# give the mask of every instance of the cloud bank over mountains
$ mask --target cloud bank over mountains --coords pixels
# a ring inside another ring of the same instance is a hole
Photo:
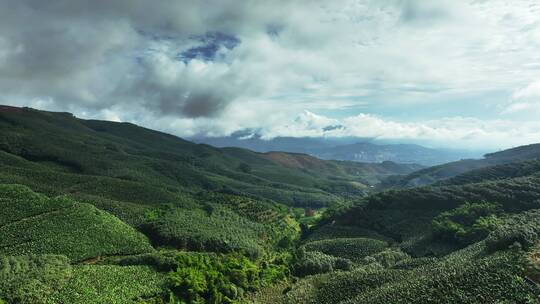
[[[474,147],[490,145],[499,148],[540,140],[540,125],[537,118],[540,111],[540,4],[533,0],[439,1],[399,0],[301,1],[244,1],[222,0],[187,1],[99,0],[14,1],[0,0],[0,103],[72,112],[83,117],[129,121],[183,136],[198,134],[217,136],[248,128],[263,130],[265,136],[353,136],[413,140],[439,145]]]
[[[353,137],[422,144],[428,146],[436,147],[461,148],[486,151],[499,149],[503,145],[511,147],[540,141],[540,136],[537,122],[523,123],[516,127],[512,121],[495,120],[487,121],[470,118],[462,118],[458,117],[407,123],[383,119],[374,115],[362,114],[341,119],[334,119],[312,113],[308,111],[304,111],[291,121],[254,128],[243,137],[247,139],[255,135],[263,139],[271,139],[277,137],[297,137],[328,138]],[[229,132],[212,134],[216,136],[229,135]]]

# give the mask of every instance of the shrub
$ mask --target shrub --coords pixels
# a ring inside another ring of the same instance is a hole
[[[377,253],[385,249],[388,245],[385,241],[366,238],[341,238],[339,239],[332,239],[310,242],[305,245],[305,251],[319,251],[325,254],[348,259],[354,262],[361,262],[364,257]]]
[[[412,258],[407,254],[398,249],[393,248],[389,248],[377,253],[364,258],[364,262],[367,264],[374,262],[377,263],[386,268],[392,267],[399,263],[406,261]]]
[[[422,267],[429,267],[429,265],[433,265],[439,261],[439,259],[435,257],[422,257],[418,258],[414,258],[406,259],[400,261],[393,266],[393,268],[398,269],[410,270],[415,268]]]
[[[238,167],[238,169],[242,172],[246,173],[250,173],[252,170],[251,166],[250,165],[245,163],[241,163]]]
[[[27,255],[23,256],[0,256],[0,297],[9,303],[22,303],[20,304],[43,303],[56,290],[60,288],[65,284],[72,274],[72,269],[67,258],[68,257],[55,255]],[[0,303],[4,302],[0,300]]]
[[[310,251],[306,252],[302,249],[300,249],[296,262],[294,263],[292,267],[295,275],[302,277],[304,276],[322,273],[330,272],[334,270],[350,270],[352,267],[352,262],[347,259],[331,256],[318,251]]]
[[[1,226],[27,218],[48,212],[50,212],[71,206],[73,202],[61,199],[49,199],[42,195],[36,193],[24,186],[18,185],[10,185],[0,184],[0,226]]]
[[[425,231],[415,231],[415,234],[432,232],[431,220],[443,212],[454,209],[467,202],[498,202],[504,211],[515,213],[540,208],[540,175],[531,175],[522,177],[503,180],[453,186],[421,187],[399,190],[392,190],[376,193],[361,200],[353,207],[337,215],[333,218],[338,224],[356,226],[362,228],[372,229],[380,233],[391,237],[398,241],[402,241],[412,236],[406,227],[417,227]],[[422,222],[428,225],[422,228]]]
[[[272,231],[265,225],[248,220],[227,209],[214,204],[213,210],[210,214],[204,210],[198,209],[172,209],[156,219],[148,222],[143,229],[152,239],[156,244],[161,245],[173,246],[180,249],[185,249],[193,251],[206,251],[226,253],[230,252],[243,250],[249,255],[254,257],[260,255],[262,250],[263,241],[262,236],[272,237]]]
[[[306,277],[292,287],[292,290],[286,294],[287,303],[331,304],[338,303],[353,297],[359,293],[367,292],[368,291],[400,279],[406,274],[405,271],[389,269],[385,271],[379,266],[375,265],[371,265],[366,267],[355,268],[351,271],[344,271],[334,272]]]
[[[485,247],[482,241],[441,258],[427,258],[406,260],[392,268],[373,267],[378,263],[357,267],[351,271],[335,272],[311,276],[301,280],[285,295],[287,299],[286,303],[333,304],[383,304],[388,303],[399,304],[452,303],[537,303],[540,295],[540,288],[526,279],[523,272],[525,264],[522,251],[501,251],[487,255],[483,252]]]
[[[346,226],[326,224],[326,225],[319,227],[309,234],[307,238],[308,241],[315,241],[327,239],[344,238],[357,238],[361,237],[381,240],[389,242],[391,239],[380,234],[372,230],[353,226]]]
[[[540,210],[533,210],[514,215],[506,219],[503,225],[490,234],[486,240],[487,249],[491,252],[507,248],[516,243],[525,249],[529,248],[536,244],[540,239]]]
[[[378,304],[391,303],[395,304],[458,303],[470,304],[479,303],[536,303],[540,294],[540,289],[526,281],[523,276],[523,265],[517,252],[498,252],[488,256],[478,255],[479,251],[466,249],[452,254],[449,258],[440,260],[436,263],[410,270],[405,277],[389,284],[382,285],[365,292],[360,292],[356,297],[352,297],[341,303],[346,304]],[[477,246],[478,250],[483,247]]]
[[[162,252],[157,252],[145,254],[128,256],[113,260],[111,262],[122,266],[145,265],[152,266],[158,271],[163,272],[167,272],[175,270],[178,266],[177,257],[180,253],[177,251],[160,251]]]
[[[188,303],[210,303],[214,304],[227,303],[232,303],[242,297],[245,291],[255,291],[266,283],[264,280],[271,277],[264,275],[261,268],[244,256],[237,254],[209,254],[188,253],[176,256],[177,266],[176,270],[169,274],[168,279],[172,292],[172,297]]]
[[[148,265],[160,272],[168,272],[167,279],[167,285],[173,299],[182,303],[231,303],[241,298],[244,292],[257,290],[262,287],[284,280],[289,274],[287,266],[290,261],[289,255],[279,255],[267,256],[258,261],[253,261],[238,253],[225,254],[211,253],[185,252],[171,250],[133,256],[107,259],[108,261],[125,266],[139,266]]]
[[[47,303],[93,304],[110,303],[138,303],[143,299],[164,297],[164,291],[166,288],[166,275],[157,272],[149,266],[128,266],[106,265],[78,265],[73,267],[73,273],[72,277],[65,285],[50,296]]]
[[[465,245],[484,239],[489,233],[497,228],[502,222],[496,215],[501,213],[500,205],[485,202],[483,203],[467,203],[449,211],[444,212],[432,220],[432,225],[435,236],[437,236],[448,241],[455,242]]]

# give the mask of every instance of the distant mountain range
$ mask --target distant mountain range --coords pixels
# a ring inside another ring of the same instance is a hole
[[[238,132],[228,137],[203,137],[189,138],[195,142],[208,144],[217,147],[239,147],[261,152],[279,151],[308,154],[324,160],[338,160],[377,163],[388,161],[399,163],[414,163],[427,166],[431,166],[468,158],[479,158],[484,153],[461,150],[441,149],[433,149],[414,144],[392,144],[375,142],[362,138],[309,138],[279,137],[267,140],[258,135],[244,132]]]

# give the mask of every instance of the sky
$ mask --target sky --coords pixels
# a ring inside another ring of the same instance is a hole
[[[474,149],[501,149],[540,141],[540,3],[536,0],[271,0],[175,0],[148,1],[138,0],[0,0],[0,104],[24,106],[53,111],[69,111],[80,117],[131,122],[184,137],[196,136],[226,136],[240,130],[254,130],[267,139],[279,136],[312,137],[357,137],[421,143],[429,146]]]

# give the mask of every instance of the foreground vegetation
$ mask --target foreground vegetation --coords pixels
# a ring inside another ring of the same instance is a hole
[[[261,220],[257,222],[241,216],[219,204],[212,209],[185,209],[174,207],[167,209],[145,209],[146,223],[138,228],[148,233],[149,238],[126,224],[116,217],[91,205],[64,197],[48,198],[20,185],[0,185],[0,206],[4,215],[0,227],[1,238],[0,243],[0,298],[11,303],[123,303],[136,301],[165,302],[186,301],[190,303],[232,303],[259,288],[288,278],[291,256],[287,252],[298,233],[298,228],[292,219],[280,218],[279,212],[268,218],[268,208],[262,208]],[[148,232],[149,225],[164,225],[165,232]],[[166,247],[177,248],[157,251],[154,247]],[[196,250],[204,252],[187,252],[183,250]]]
[[[538,146],[530,146],[494,154],[479,162],[467,161],[425,169],[402,179],[431,176],[430,186],[400,189],[394,176],[381,185],[392,185],[392,189],[370,194],[371,186],[392,173],[408,173],[412,166],[355,164],[323,161],[304,155],[282,153],[260,154],[240,149],[219,149],[190,143],[172,136],[128,124],[78,120],[69,114],[18,109],[0,113],[0,303],[250,303],[540,303],[540,171]]]
[[[258,303],[494,303],[540,303],[540,264],[538,260],[540,244],[540,182],[536,168],[537,159],[532,159],[504,165],[498,165],[468,172],[432,186],[384,191],[359,200],[354,205],[330,210],[319,225],[304,239],[298,265],[301,271],[296,274],[303,278],[294,283],[276,290],[269,289],[259,294]]]
[[[9,303],[117,303],[140,302],[157,303],[190,302],[236,303],[262,287],[288,279],[290,275],[291,249],[300,234],[299,224],[294,217],[300,216],[284,205],[323,205],[342,200],[346,197],[337,191],[363,192],[362,177],[349,174],[343,164],[319,161],[308,168],[296,168],[283,165],[260,154],[238,149],[219,149],[190,143],[175,137],[127,124],[79,120],[68,114],[43,112],[27,109],[17,109],[8,113],[0,112],[0,253],[3,280],[0,286],[0,299]]]

